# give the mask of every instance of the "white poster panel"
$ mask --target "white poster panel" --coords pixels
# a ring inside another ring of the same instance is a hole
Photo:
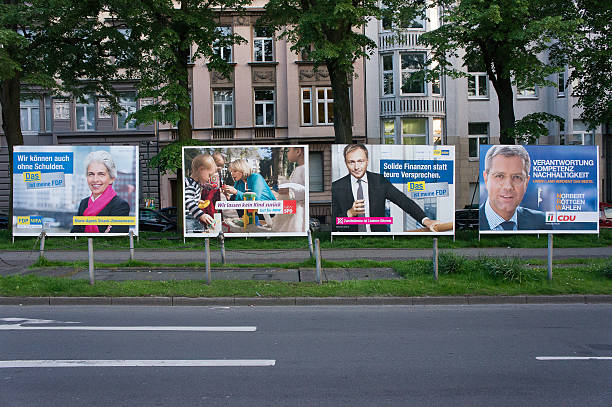
[[[66,236],[70,235],[91,236],[128,235],[131,230],[138,235],[139,152],[137,146],[76,146],[16,146],[13,155],[13,211],[12,228],[14,236],[37,236],[43,231],[49,236]]]
[[[353,234],[396,235],[424,235],[429,234],[450,235],[454,234],[455,192],[454,165],[455,152],[454,146],[402,145],[374,145],[353,144],[349,145],[332,145],[332,235]]]
[[[481,234],[573,233],[599,233],[599,182],[598,146],[516,145],[480,145],[480,176],[479,230]]]
[[[205,146],[183,147],[184,210],[184,237],[215,237],[222,231],[227,236],[303,236],[307,234],[309,211],[308,187],[309,183],[308,146],[302,145],[294,145],[250,146]]]

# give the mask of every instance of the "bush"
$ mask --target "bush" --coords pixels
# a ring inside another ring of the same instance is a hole
[[[440,253],[438,257],[439,265],[439,273],[444,274],[457,274],[463,272],[467,263],[467,259],[462,256],[454,254],[455,253],[445,251]]]
[[[518,257],[506,258],[482,257],[479,259],[479,263],[485,268],[488,275],[496,279],[502,279],[505,281],[521,283],[526,277],[526,268],[522,260]]]
[[[601,275],[607,278],[612,279],[612,259],[610,259],[610,260],[592,267],[592,271]]]

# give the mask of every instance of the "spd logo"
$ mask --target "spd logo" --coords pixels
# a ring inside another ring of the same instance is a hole
[[[23,178],[24,182],[36,182],[41,181],[41,172],[24,172],[23,174]]]
[[[418,181],[414,182],[409,182],[408,185],[408,190],[412,192],[413,191],[425,191],[425,181]]]

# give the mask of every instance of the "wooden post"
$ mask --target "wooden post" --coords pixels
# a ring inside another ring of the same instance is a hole
[[[438,282],[438,238],[433,238],[433,272],[434,280]]]
[[[42,231],[40,237],[41,241],[40,242],[40,252],[39,257],[42,258],[44,257],[45,246],[45,242],[46,232],[44,231]]]
[[[315,239],[315,251],[316,271],[316,282],[321,285],[321,262],[320,247],[320,243],[319,238]]]
[[[91,237],[89,238],[88,239],[88,245],[89,265],[89,271],[90,285],[94,285],[95,280],[94,271],[93,243],[93,239]]]
[[[210,247],[209,238],[205,238],[205,255],[206,275],[206,284],[209,285],[211,284],[211,277],[210,256]]]

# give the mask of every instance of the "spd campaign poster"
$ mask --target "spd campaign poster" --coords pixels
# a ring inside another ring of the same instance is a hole
[[[303,236],[307,234],[309,215],[309,205],[308,188],[309,183],[308,146],[304,145],[270,146],[195,146],[183,147],[182,151],[184,188],[184,237],[213,237],[222,232],[227,236],[241,237],[290,236]]]
[[[137,146],[92,146],[16,146],[13,155],[13,209],[12,230],[14,236],[35,236],[44,231],[48,236],[66,236],[70,235],[91,236],[126,235],[131,231],[138,235],[138,215],[139,167]]]
[[[599,190],[598,185],[598,146],[480,145],[480,182],[479,223],[480,233],[599,233],[598,214]]]
[[[419,235],[429,234],[452,235],[454,231],[455,193],[455,151],[453,146],[409,145],[373,145],[352,144],[348,145],[332,145],[332,234]]]

